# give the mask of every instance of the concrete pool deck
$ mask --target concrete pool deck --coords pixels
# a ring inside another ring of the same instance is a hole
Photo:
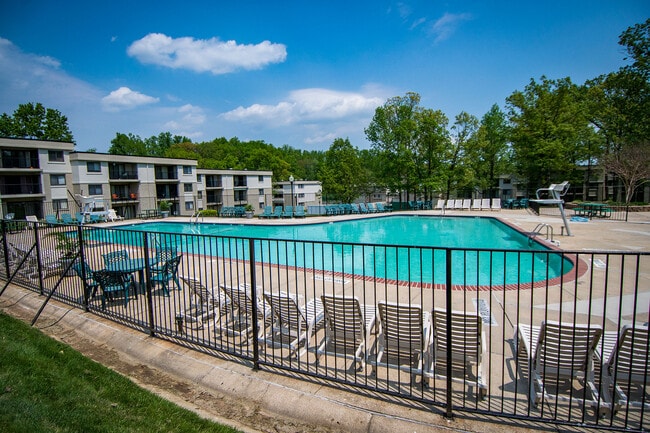
[[[436,432],[447,431],[502,432],[505,425],[508,431],[557,430],[551,425],[459,412],[454,420],[445,420],[440,409],[418,404],[402,405],[398,398],[372,398],[369,393],[360,393],[332,388],[313,380],[307,381],[267,371],[255,371],[243,361],[231,362],[221,357],[214,357],[150,337],[83,311],[52,301],[45,309],[36,326],[44,332],[70,345],[90,357],[132,378],[138,383],[202,415],[247,431],[305,431],[394,432],[398,431]],[[650,213],[631,213],[628,223],[598,219],[583,223],[571,223],[572,237],[558,236],[562,222],[559,217],[530,215],[525,209],[477,212],[459,211],[447,212],[447,215],[495,216],[527,232],[540,223],[552,225],[561,249],[580,251],[650,251]],[[0,299],[0,308],[9,314],[29,322],[43,301],[37,294],[11,285]],[[345,217],[316,217],[299,220],[284,220],[254,221],[263,224],[327,222]],[[206,218],[206,221],[243,223],[247,220]],[[440,215],[439,211],[418,211],[418,215]],[[640,287],[647,287],[648,273],[646,269]]]

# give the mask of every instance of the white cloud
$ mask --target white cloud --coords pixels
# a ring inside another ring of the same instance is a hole
[[[235,41],[222,41],[217,38],[199,40],[189,37],[173,38],[161,33],[151,33],[132,43],[127,50],[128,54],[143,63],[159,65],[175,69],[186,69],[198,72],[210,72],[215,75],[229,73],[240,69],[249,70],[260,69],[271,63],[279,63],[285,61],[287,53],[285,45],[264,41],[255,45],[249,44],[239,44]]]
[[[254,104],[248,107],[240,107],[220,115],[225,119],[231,121],[240,121],[244,120],[253,121],[273,122],[277,125],[284,125],[293,123],[323,120],[343,119],[354,116],[365,115],[373,112],[375,108],[383,103],[384,99],[378,96],[366,96],[360,93],[344,92],[318,88],[311,88],[292,91],[286,100],[273,105]]]
[[[159,98],[152,97],[133,90],[127,87],[121,87],[118,89],[113,91],[108,95],[102,98],[102,104],[105,110],[113,112],[116,111],[120,111],[124,109],[131,109],[140,106],[155,103],[159,101]]]
[[[176,110],[176,114],[181,117],[164,123],[164,127],[172,132],[187,131],[192,131],[196,128],[199,127],[205,123],[206,117],[202,108],[189,104],[187,104],[180,107]],[[197,134],[194,132],[184,132],[182,135],[190,136],[187,134]]]
[[[454,33],[461,22],[469,20],[473,17],[469,13],[456,14],[446,13],[433,24],[432,24],[429,30],[435,37],[435,42],[439,42],[447,39]]]

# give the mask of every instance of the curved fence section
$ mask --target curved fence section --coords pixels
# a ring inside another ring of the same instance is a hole
[[[643,431],[650,427],[648,389],[649,354],[650,257],[649,253],[482,250],[334,243],[132,231],[98,227],[24,222],[9,229],[4,223],[0,248],[2,292],[10,282],[42,294],[45,303],[50,297],[152,335],[211,353],[217,352],[252,362],[256,368],[270,368],[383,398],[411,402],[421,408],[423,403],[449,415],[459,411],[511,418],[524,418],[599,429]]]

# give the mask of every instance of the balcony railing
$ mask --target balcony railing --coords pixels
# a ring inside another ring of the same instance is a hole
[[[137,170],[109,170],[109,179],[114,180],[138,180],[138,174]]]
[[[103,254],[127,249],[132,258],[142,258],[140,269],[124,268],[124,274],[135,275],[134,288],[148,295],[102,301],[101,296],[89,299],[81,277],[64,278],[55,237],[32,229],[13,234],[11,243],[0,244],[5,258],[0,265],[0,277],[43,294],[53,293],[54,299],[94,312],[155,336],[207,353],[219,352],[278,374],[311,376],[331,386],[406,405],[411,401],[415,411],[430,406],[434,416],[464,412],[464,418],[492,416],[508,419],[508,425],[538,421],[595,430],[644,431],[650,428],[648,305],[650,297],[650,252],[525,251],[479,250],[283,240],[121,230],[100,227],[52,226],[47,232],[60,231],[82,241],[83,256],[93,270],[105,268]],[[501,275],[533,257],[534,275],[559,275],[530,282],[518,271],[505,285]],[[635,356],[610,355],[616,342],[624,344],[624,335],[632,339]],[[169,268],[168,278],[148,278],[160,272],[159,259],[176,260]],[[292,331],[289,310],[295,304],[303,321]],[[625,374],[633,361],[635,377]],[[473,266],[481,270],[480,276],[469,271]]]

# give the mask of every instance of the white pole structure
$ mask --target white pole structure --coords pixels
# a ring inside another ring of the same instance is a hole
[[[558,185],[552,184],[547,188],[541,188],[536,191],[536,198],[529,201],[543,205],[557,205],[560,211],[564,226],[566,229],[567,236],[572,236],[568,222],[565,214],[564,201],[561,197],[565,195],[571,185],[566,181]],[[540,192],[546,192],[548,197],[548,198],[540,198]]]

